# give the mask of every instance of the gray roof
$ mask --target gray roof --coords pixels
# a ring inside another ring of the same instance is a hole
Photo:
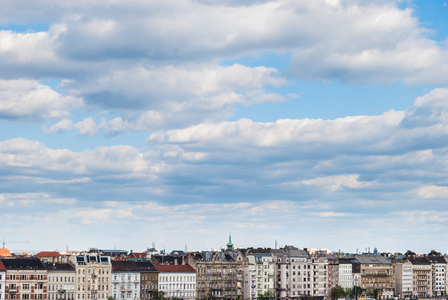
[[[356,259],[357,260],[362,264],[391,264],[391,262],[385,258],[381,256],[357,256]]]

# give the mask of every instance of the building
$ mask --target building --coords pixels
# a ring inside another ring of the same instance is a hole
[[[402,259],[404,260],[399,260],[395,262],[396,282],[396,295],[400,298],[412,297],[413,293],[413,280],[412,263],[406,259]]]
[[[5,299],[5,295],[6,277],[6,269],[0,259],[0,300],[4,300]]]
[[[426,257],[420,256],[407,256],[407,259],[412,263],[413,281],[413,296],[418,298],[425,297],[430,297],[432,294],[432,268],[430,260]]]
[[[140,286],[141,274],[139,269],[137,265],[134,261],[112,261],[111,292],[112,297],[118,300],[136,300],[140,299]]]
[[[380,256],[373,256],[367,255],[365,256],[357,256],[356,259],[360,263],[361,279],[361,287],[363,290],[363,294],[367,296],[377,294],[378,299],[389,299],[393,297],[395,293],[395,276],[394,265],[384,257]]]
[[[244,274],[245,278],[244,283],[244,299],[254,299],[261,295],[269,297],[274,297],[275,293],[275,260],[269,247],[265,249],[261,248],[256,249],[250,248],[246,252],[247,264],[245,265]]]
[[[331,289],[340,285],[339,282],[339,262],[337,258],[331,255],[327,255],[328,261],[328,288],[329,294],[328,292],[329,296],[331,292]]]
[[[446,274],[447,270],[447,263],[446,258],[439,254],[434,251],[427,256],[431,264],[432,270],[431,279],[432,277],[432,294],[435,296],[441,296],[445,295],[446,291],[446,283],[447,278]]]
[[[45,267],[47,271],[48,285],[48,300],[75,300],[75,270],[73,266],[67,263],[44,263],[44,267]]]
[[[313,296],[314,288],[314,272],[312,260],[307,251],[291,246],[286,246],[281,249],[276,249],[271,251],[274,257],[275,265],[275,273],[276,293],[275,297],[280,300],[285,299],[305,299]]]
[[[330,295],[330,290],[328,287],[328,276],[329,264],[327,254],[324,252],[316,251],[311,256],[312,261],[313,277],[313,297],[321,299],[328,298]]]
[[[39,259],[44,263],[60,263],[58,264],[64,263],[68,263],[69,261],[68,256],[64,256],[59,253],[60,252],[50,251],[42,251],[32,256]]]
[[[338,263],[339,274],[338,272],[339,285],[345,289],[352,289],[354,285],[353,275],[352,270],[352,259],[348,258],[338,258]]]
[[[151,299],[154,291],[158,291],[158,271],[150,261],[135,261],[136,264],[140,272],[140,298],[144,300]]]
[[[74,267],[76,272],[75,279],[75,300],[82,300],[105,299],[111,295],[111,284],[110,280],[111,276],[111,261],[109,256],[91,255],[80,255],[78,256],[74,256],[70,258],[71,263]]]
[[[220,299],[226,298],[233,299],[242,298],[244,289],[244,267],[246,261],[240,251],[231,249],[229,250],[216,252],[208,251],[203,252],[199,255],[195,255],[196,261],[195,261],[197,276],[197,298],[202,299],[208,297],[214,297]]]
[[[158,291],[164,292],[166,297],[172,298],[175,297],[183,299],[196,299],[196,272],[191,266],[187,265],[157,265],[153,266],[158,270]]]
[[[6,271],[5,299],[21,299],[28,300],[32,299],[45,300],[47,299],[47,271],[40,260],[35,258],[18,258],[14,259],[0,259]]]

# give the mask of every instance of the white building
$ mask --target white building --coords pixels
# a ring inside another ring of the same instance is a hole
[[[252,300],[257,298],[256,291],[256,284],[257,280],[256,269],[255,256],[253,255],[248,255],[247,258],[247,263],[244,267],[244,283],[243,298],[246,299],[252,299]]]
[[[2,263],[0,259],[0,300],[2,300],[6,299],[5,294],[6,276],[6,269],[4,265]]]
[[[339,263],[339,286],[343,287],[345,289],[349,288],[352,289],[354,285],[353,275],[352,270],[353,266],[352,264],[352,260],[348,258],[340,258],[338,259]]]
[[[75,270],[73,266],[69,264],[65,263],[44,263],[45,268],[47,269],[48,281],[48,300],[74,300],[75,288]]]
[[[140,300],[140,284],[141,274],[139,268],[135,262],[131,261],[112,261],[111,291],[111,296],[118,300]]]
[[[165,293],[165,296],[170,298],[175,297],[186,299],[196,299],[196,272],[191,266],[187,265],[154,265],[159,272],[158,285],[158,290]]]
[[[432,271],[432,289],[433,295],[437,296],[441,296],[445,294],[446,290],[447,274],[446,276],[447,270],[447,262],[443,256],[428,256],[429,259],[431,263]]]
[[[307,296],[313,296],[313,272],[311,259],[306,250],[300,250],[291,246],[287,246],[282,249],[271,250],[275,263],[275,267],[276,295],[276,299],[282,300],[283,299],[298,299]]]
[[[413,289],[413,278],[412,265],[410,261],[406,260],[402,260],[395,263],[396,286],[396,295],[400,298],[412,297]]]

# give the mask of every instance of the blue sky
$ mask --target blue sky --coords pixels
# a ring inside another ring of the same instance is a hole
[[[143,250],[154,242],[158,248],[201,250],[223,247],[230,231],[236,246],[273,247],[276,240],[281,245],[351,251],[377,246],[380,251],[447,251],[448,195],[448,1],[287,0],[246,2],[217,0],[127,1],[19,1],[1,1],[0,24],[0,216],[4,238],[28,240],[30,249],[85,249],[89,247]]]

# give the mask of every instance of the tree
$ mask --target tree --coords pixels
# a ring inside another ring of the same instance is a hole
[[[164,293],[166,292],[160,291],[154,290],[156,291],[152,291],[151,295],[151,299],[154,300],[165,300],[167,299],[165,295],[167,295]]]
[[[331,288],[331,299],[335,300],[333,299],[344,298],[346,295],[346,293],[343,287],[339,286],[338,286]]]
[[[362,294],[362,288],[358,286],[354,286],[353,290],[354,292],[353,298],[357,298],[361,296]]]

